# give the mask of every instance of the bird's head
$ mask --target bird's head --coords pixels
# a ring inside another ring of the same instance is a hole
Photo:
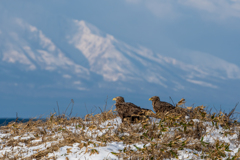
[[[115,103],[120,103],[125,102],[123,97],[119,96],[112,99],[115,101],[117,102]]]
[[[149,101],[160,101],[160,98],[158,96],[154,96],[150,98],[149,97]]]

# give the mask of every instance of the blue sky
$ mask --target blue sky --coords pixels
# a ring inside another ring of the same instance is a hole
[[[161,53],[176,56],[179,50],[186,50],[203,52],[217,56],[235,64],[239,64],[238,60],[240,48],[239,42],[240,40],[240,6],[240,1],[214,0],[170,0],[166,1],[158,0],[126,0],[124,1],[117,1],[113,2],[109,1],[102,1],[95,5],[91,2],[81,3],[83,11],[81,16],[108,33],[109,33],[122,40],[133,45],[142,45]],[[84,8],[88,8],[87,14],[84,9]]]
[[[96,26],[101,30],[112,35],[117,38],[133,46],[141,45],[151,49],[162,54],[175,57],[179,56],[182,50],[196,51],[208,53],[236,64],[239,66],[240,36],[240,0],[151,0],[108,0],[96,1],[92,0],[84,1],[71,0],[73,1],[59,0],[54,0],[50,1],[44,0],[42,1],[26,1],[11,3],[13,2],[1,2],[3,8],[5,8],[10,12],[18,16],[22,16],[33,23],[42,23],[38,20],[50,17],[66,16],[77,19],[82,19]]]
[[[42,31],[46,37],[54,37],[53,41],[57,43],[61,47],[61,40],[57,40],[62,23],[58,20],[62,17],[66,17],[72,19],[83,20],[95,26],[105,33],[112,35],[117,39],[135,47],[143,46],[150,49],[155,53],[159,53],[165,56],[172,57],[193,65],[195,64],[202,67],[209,66],[213,69],[220,68],[219,66],[225,63],[214,65],[212,60],[217,60],[214,62],[224,62],[215,57],[223,59],[240,67],[240,6],[240,0],[113,0],[81,0],[46,0],[36,1],[23,0],[21,1],[0,1],[0,21],[7,22],[3,19],[9,16],[20,18]],[[13,97],[17,100],[11,100],[11,95],[7,98],[1,97],[6,103],[16,107],[20,100],[23,100],[22,106],[32,106],[36,104],[38,99],[34,99],[30,102],[28,97]],[[231,108],[234,104],[240,100],[235,98],[238,93],[232,86],[239,83],[238,79],[230,85],[226,83],[225,87],[230,86],[227,93],[232,93],[227,96],[231,97],[231,94],[235,94],[234,98],[226,100],[226,104],[230,104]],[[56,98],[43,99],[39,100],[43,102],[42,106],[55,106]],[[69,102],[69,97],[65,99],[60,99],[62,106],[67,106]],[[98,97],[104,106],[106,94]],[[133,96],[128,98],[128,101],[134,102],[139,99]],[[28,112],[34,112],[34,115],[38,114],[40,109],[34,109]],[[202,59],[201,55],[209,58],[208,61]],[[170,95],[164,95],[166,101]],[[212,95],[217,99],[219,95]],[[183,95],[177,95],[179,99]],[[92,100],[86,100],[87,104]],[[208,54],[215,56],[211,58]],[[176,102],[176,94],[174,99]],[[146,95],[146,99],[150,98]],[[147,100],[146,104],[150,104]],[[212,103],[216,104],[216,100]]]

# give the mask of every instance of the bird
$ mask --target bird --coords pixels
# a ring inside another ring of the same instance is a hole
[[[172,104],[165,102],[159,100],[161,99],[157,96],[154,96],[148,99],[151,101],[152,101],[152,105],[155,112],[157,113],[161,112],[162,113],[167,112],[171,110],[175,109],[175,105],[174,107]]]
[[[120,96],[113,98],[114,101],[116,101],[115,106],[116,106],[116,110],[122,121],[123,123],[125,118],[130,119],[131,122],[136,122],[136,120],[141,120],[142,117],[147,116],[153,112],[151,110],[142,108],[134,104],[129,102],[125,102],[124,98]]]

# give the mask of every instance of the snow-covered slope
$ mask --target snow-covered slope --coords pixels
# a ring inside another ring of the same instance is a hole
[[[84,79],[89,79],[90,74],[87,68],[82,67],[80,64],[77,64],[63,53],[59,47],[54,44],[49,37],[46,37],[42,31],[18,18],[12,18],[5,23],[8,27],[1,26],[0,45],[0,54],[1,62],[0,60],[1,70],[11,70],[11,72],[18,70],[18,72],[26,72],[30,77],[32,73],[33,74],[44,73],[47,80],[51,76],[48,74],[57,74],[59,79],[61,76],[63,79],[70,79],[75,77],[75,79],[79,78]],[[71,87],[74,83],[76,88],[82,88],[78,85],[82,83],[78,80],[75,81],[67,82],[67,84],[59,81],[55,83],[65,84]],[[3,74],[3,77],[8,77],[9,75]],[[36,85],[39,82],[35,81]],[[25,81],[26,84],[30,82]]]
[[[201,53],[192,53],[186,56],[192,62],[188,64],[170,57],[165,57],[158,53],[154,53],[149,49],[143,47],[135,48],[128,45],[116,39],[111,35],[103,33],[94,26],[82,20],[69,20],[71,28],[62,34],[62,38],[67,39],[64,41],[79,50],[86,58],[89,64],[89,68],[84,67],[67,56],[69,55],[60,50],[61,46],[55,45],[51,38],[46,36],[42,31],[21,19],[17,18],[11,18],[6,24],[14,27],[1,27],[1,50],[0,54],[1,58],[1,65],[10,65],[30,73],[39,71],[54,72],[59,73],[64,79],[70,79],[73,77],[78,77],[80,81],[70,82],[76,84],[80,84],[82,79],[91,79],[91,73],[99,75],[103,78],[105,82],[117,82],[121,81],[125,83],[140,81],[139,82],[156,84],[164,88],[168,88],[176,90],[186,88],[185,83],[188,82],[205,87],[216,88],[221,87],[213,83],[213,81],[232,79],[240,79],[240,70],[238,66],[227,62],[216,57]],[[93,80],[97,83],[102,84],[102,78]]]
[[[59,26],[59,32],[56,36],[46,33],[41,29],[23,19],[15,17],[2,18],[0,15],[0,88],[0,93],[13,95],[26,93],[30,90],[33,91],[25,96],[33,96],[32,92],[40,92],[44,95],[63,93],[65,94],[66,90],[77,91],[81,90],[82,93],[95,94],[105,92],[117,94],[121,93],[138,95],[145,94],[153,95],[156,94],[163,94],[167,96],[175,94],[190,95],[196,98],[200,95],[215,95],[225,93],[226,88],[228,88],[228,93],[235,93],[230,90],[236,89],[234,86],[240,82],[240,68],[236,65],[210,55],[197,52],[191,53],[186,52],[183,59],[179,58],[166,57],[159,53],[155,53],[149,49],[142,46],[137,47],[133,47],[117,39],[112,35],[102,32],[96,27],[82,20],[76,20],[65,18],[61,18],[59,23],[64,25]],[[238,96],[227,95],[232,98]]]
[[[2,51],[2,61],[4,62],[16,64],[17,63],[26,66],[25,70],[34,70],[39,69],[52,71],[58,69],[65,69],[74,73],[81,73],[77,75],[86,76],[84,75],[89,74],[87,69],[79,65],[74,63],[71,59],[67,58],[57,46],[47,37],[42,33],[42,31],[20,19],[13,19],[14,23],[12,24],[18,27],[18,32],[14,30],[3,30],[1,47]]]
[[[234,64],[229,63],[221,59],[206,54],[198,53],[193,53],[196,55],[189,54],[189,60],[192,59],[193,64],[185,63],[173,58],[161,56],[161,54],[155,53],[148,49],[143,47],[135,48],[115,39],[112,35],[104,34],[95,27],[83,21],[74,20],[75,28],[74,34],[67,36],[69,43],[81,51],[88,60],[90,65],[90,70],[103,76],[106,81],[119,81],[117,80],[128,81],[135,80],[144,81],[148,83],[154,83],[162,86],[168,88],[173,85],[176,81],[187,81],[195,84],[213,88],[217,88],[219,87],[211,83],[210,79],[240,79],[240,68]]]

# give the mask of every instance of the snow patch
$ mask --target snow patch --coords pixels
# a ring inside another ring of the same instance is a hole
[[[188,51],[184,54],[189,57],[188,62],[189,63],[194,64],[198,68],[202,70],[209,76],[214,76],[223,79],[240,79],[240,70],[239,66],[236,65],[219,58],[209,54],[201,52],[195,51]]]
[[[32,63],[24,54],[24,53],[16,51],[17,50],[10,49],[7,51],[3,52],[3,56],[2,60],[10,63],[21,63],[25,65],[27,65],[29,70],[35,70],[36,68],[37,67],[33,64]]]
[[[47,48],[47,50],[51,51],[55,51],[56,50],[56,46],[52,43],[52,41],[43,34],[42,31],[39,31],[40,44],[41,44],[43,48]]]

